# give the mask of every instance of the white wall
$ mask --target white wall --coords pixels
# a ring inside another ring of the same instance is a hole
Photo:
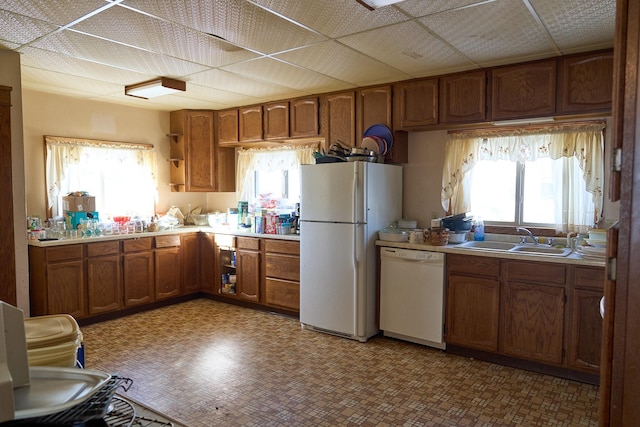
[[[204,193],[181,193],[171,192],[168,184],[170,172],[169,164],[166,160],[169,156],[169,140],[166,135],[169,131],[169,113],[165,112],[94,101],[77,99],[55,94],[24,90],[22,94],[24,109],[24,139],[26,159],[27,214],[45,216],[44,135],[49,135],[135,143],[153,144],[158,151],[159,197],[157,212],[164,213],[172,206],[178,206],[184,211],[190,203],[192,208],[198,207],[215,210],[221,207],[236,206],[235,193],[210,194]],[[227,206],[227,199],[234,200]],[[223,200],[220,204],[217,199]],[[208,203],[214,207],[209,208]]]

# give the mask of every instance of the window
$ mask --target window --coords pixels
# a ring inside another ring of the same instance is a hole
[[[295,203],[300,202],[300,164],[313,163],[313,152],[317,148],[313,145],[305,147],[281,147],[270,149],[251,149],[241,150],[238,154],[237,181],[238,185],[239,200],[245,200],[249,202],[250,208],[266,208],[287,211],[293,209]]]
[[[602,213],[603,137],[604,122],[574,122],[570,123],[519,129],[515,128],[451,132],[448,137],[444,170],[442,195],[443,207],[451,213],[471,212],[493,225],[517,225],[553,227],[560,231],[582,231],[586,227],[592,227],[600,218]]]
[[[156,164],[156,157],[153,146],[45,136],[46,152],[46,174],[48,201],[48,207],[51,211],[52,216],[63,216],[62,197],[71,192],[85,191],[96,198],[96,209],[101,220],[118,215],[149,217],[153,216],[157,199]]]

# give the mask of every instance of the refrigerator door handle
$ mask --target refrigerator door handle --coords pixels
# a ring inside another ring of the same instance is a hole
[[[352,186],[352,193],[353,197],[352,204],[353,207],[352,212],[352,220],[355,224],[357,222],[358,214],[358,178],[358,168],[354,166],[354,170]]]
[[[355,243],[353,260],[354,264],[354,301],[356,305],[354,309],[354,320],[356,328],[357,337],[364,337],[366,333],[366,317],[367,315],[365,310],[366,306],[366,286],[361,287],[359,269],[359,255],[364,255],[358,253],[361,248],[359,244],[359,234],[362,234],[363,225],[356,225],[354,228],[354,234],[353,238]]]

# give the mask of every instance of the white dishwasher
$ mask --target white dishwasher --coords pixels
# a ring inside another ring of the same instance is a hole
[[[380,247],[381,260],[380,285],[380,328],[386,336],[443,349],[447,346],[444,341],[444,253],[386,247]]]

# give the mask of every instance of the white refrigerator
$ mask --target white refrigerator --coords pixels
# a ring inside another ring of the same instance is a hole
[[[301,239],[300,268],[300,321],[303,328],[333,334],[363,342],[379,332],[376,320],[377,294],[377,275],[376,248],[377,232],[402,217],[402,166],[363,162],[342,162],[336,163],[301,166],[301,177],[300,235]]]

